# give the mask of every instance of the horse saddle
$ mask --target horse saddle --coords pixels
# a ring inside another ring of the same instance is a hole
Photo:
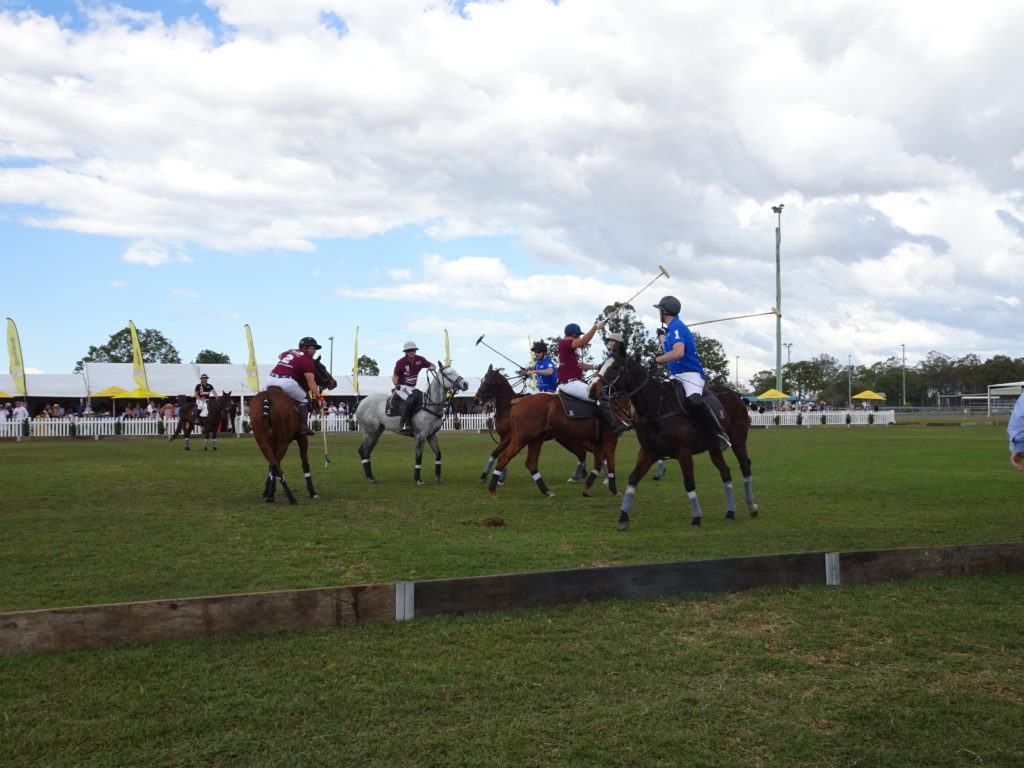
[[[677,380],[673,379],[669,382],[672,404],[677,413],[685,415],[698,424],[703,423],[690,412],[690,408],[682,384]],[[724,408],[716,393],[706,385],[701,394],[702,399],[707,404],[720,423],[725,424],[725,415]]]
[[[407,401],[397,396],[394,392],[386,401],[385,410],[385,415],[389,417],[399,417],[402,415],[404,406]],[[412,402],[412,409],[410,413],[410,417],[418,411],[421,407],[422,393],[418,390],[414,390],[409,397]]]
[[[569,419],[590,419],[596,416],[596,403],[559,392],[558,395],[566,415]]]

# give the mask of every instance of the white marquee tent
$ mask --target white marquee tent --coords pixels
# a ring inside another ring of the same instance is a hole
[[[83,373],[59,374],[25,374],[28,397],[55,398],[86,398],[111,386],[117,386],[129,391],[137,388],[130,363],[86,363]],[[150,363],[145,366],[149,390],[168,396],[192,393],[202,373],[208,374],[211,382],[219,392],[230,392],[234,395],[248,397],[255,394],[248,384],[245,366],[240,364],[162,364]],[[359,376],[359,396],[392,391],[391,376]],[[330,397],[353,397],[357,396],[351,376],[338,375],[338,388],[325,393]],[[9,374],[0,374],[0,390],[16,397],[13,379]],[[259,364],[259,386],[266,387],[273,364]],[[480,377],[465,377],[470,388],[460,397],[472,397],[479,387]],[[419,385],[424,386],[422,376]]]

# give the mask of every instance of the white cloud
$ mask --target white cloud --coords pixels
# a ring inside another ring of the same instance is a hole
[[[191,298],[198,297],[202,295],[195,291],[187,289],[176,288],[169,291],[168,295],[172,298]]]

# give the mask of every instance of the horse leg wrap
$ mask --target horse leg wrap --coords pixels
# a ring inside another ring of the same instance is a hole
[[[594,468],[588,476],[585,485],[586,489],[590,489],[596,481],[600,474],[600,470],[598,468]]]
[[[636,491],[636,487],[634,485],[628,484],[624,493],[623,501],[620,510],[623,514],[630,514],[634,501]]]
[[[702,511],[696,491],[689,491],[687,494],[691,504],[693,515],[693,517],[698,519],[702,517]]]
[[[613,472],[609,472],[607,477],[608,481],[608,485],[609,491],[614,495],[617,491],[617,487],[615,473]]]
[[[361,461],[363,467],[364,473],[367,478],[372,478],[372,474],[371,463],[370,459],[364,457]]]
[[[577,465],[573,475],[570,479],[570,482],[576,482],[582,479],[586,474],[586,461],[580,461]]]
[[[541,493],[547,496],[550,492],[548,488],[539,471],[532,474],[533,479],[537,485]]]
[[[481,475],[482,478],[486,477],[490,472],[497,458],[492,455],[488,460],[483,471]]]
[[[745,500],[748,505],[754,504],[754,496],[752,490],[752,476],[744,476],[744,486]]]
[[[659,460],[657,463],[657,469],[655,474],[653,478],[655,480],[659,480],[665,475],[666,469],[666,465],[664,460]]]
[[[724,483],[728,513],[729,512],[735,512],[735,504],[733,490],[733,486],[731,480]]]

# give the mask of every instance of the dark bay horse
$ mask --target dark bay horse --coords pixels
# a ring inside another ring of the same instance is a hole
[[[318,498],[312,482],[308,457],[308,436],[299,433],[300,419],[294,400],[279,387],[269,386],[252,398],[249,405],[249,416],[253,435],[259,448],[269,465],[263,496],[268,503],[275,501],[276,483],[280,483],[290,503],[295,504],[297,500],[285,480],[280,464],[291,442],[296,441],[299,447],[302,466],[310,498]],[[337,383],[317,356],[314,360],[314,378],[321,392],[335,388]]]
[[[178,395],[179,413],[179,421],[174,433],[169,437],[170,442],[180,435],[184,436],[184,450],[190,450],[190,436],[196,429],[201,429],[204,441],[204,450],[208,450],[208,445],[212,437],[212,449],[217,451],[216,440],[225,418],[233,404],[230,390],[215,398],[208,398],[207,403],[207,416],[199,417],[195,399],[187,396]]]
[[[695,424],[688,416],[678,412],[671,383],[654,379],[643,365],[634,358],[616,355],[607,359],[601,367],[592,385],[592,392],[603,385],[609,386],[611,393],[628,396],[635,411],[634,422],[640,447],[635,467],[628,478],[618,524],[619,530],[626,530],[631,522],[629,517],[638,484],[653,464],[663,457],[677,459],[682,470],[685,488],[692,507],[692,527],[700,527],[702,512],[697,495],[694,474],[693,455],[706,451],[720,474],[725,489],[727,506],[726,519],[735,520],[735,506],[730,468],[713,437]],[[739,395],[727,387],[711,387],[724,409],[723,426],[730,440],[744,479],[745,499],[751,516],[756,517],[759,511],[752,492],[751,462],[747,449],[749,418],[747,408]]]
[[[441,484],[441,453],[436,434],[440,428],[443,417],[443,408],[450,396],[467,389],[468,385],[455,369],[439,362],[436,373],[428,371],[429,385],[423,396],[423,405],[411,418],[409,432],[399,431],[400,416],[387,416],[387,393],[377,393],[367,396],[357,407],[355,417],[363,437],[358,451],[366,479],[370,483],[377,482],[372,470],[371,455],[385,429],[415,439],[414,481],[419,487],[425,484],[421,477],[421,467],[424,443],[429,444],[435,456],[435,483]]]
[[[490,402],[494,407],[494,427],[499,437],[498,444],[491,454],[477,482],[483,484],[499,456],[508,445],[511,438],[510,420],[509,416],[513,404],[518,398],[532,396],[524,393],[517,393],[510,382],[502,373],[501,369],[489,366],[474,397],[474,401],[478,406]],[[578,446],[567,442],[558,436],[553,437],[568,450],[576,455],[577,461],[576,471],[570,481],[574,482],[583,478],[586,472],[586,451],[576,452]]]
[[[542,445],[546,440],[555,439],[578,457],[593,453],[595,458],[594,469],[587,477],[583,496],[590,496],[592,487],[606,460],[610,492],[618,497],[615,478],[615,449],[618,439],[595,412],[590,418],[573,418],[567,415],[559,395],[539,393],[518,399],[509,411],[509,440],[495,463],[488,487],[491,498],[496,498],[498,483],[504,480],[507,464],[525,447],[529,448],[525,464],[541,493],[548,498],[554,497],[541,476],[538,465]],[[625,414],[620,406],[626,402],[624,397],[621,404],[613,404],[621,415]]]

